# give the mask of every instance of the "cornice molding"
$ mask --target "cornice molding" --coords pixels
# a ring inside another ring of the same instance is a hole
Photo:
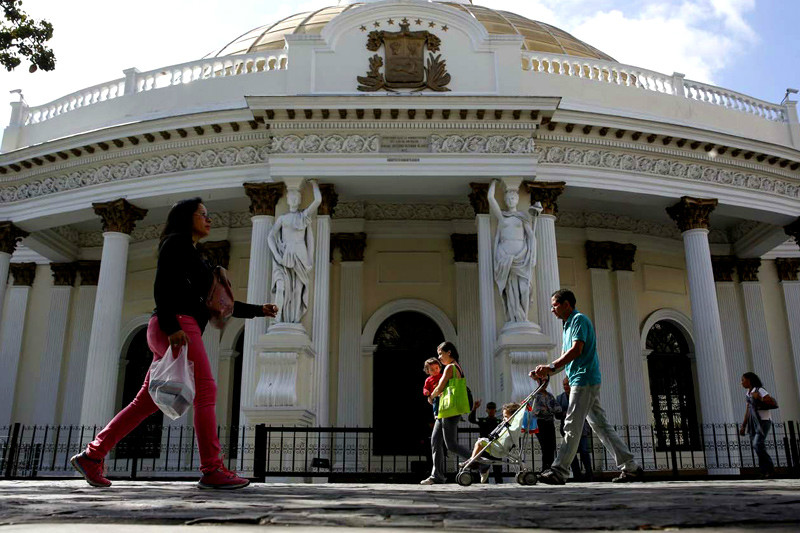
[[[462,121],[458,120],[438,121],[419,120],[407,121],[388,119],[384,121],[370,121],[366,120],[348,121],[270,122],[270,130],[295,132],[304,131],[335,130],[429,130],[433,131],[450,130],[495,130],[528,131],[533,132],[537,126],[532,122],[522,123],[479,121]],[[388,116],[388,109],[382,112]]]
[[[408,204],[353,202],[342,202],[337,205],[333,219],[339,219],[362,218],[368,220],[462,220],[475,218],[468,204],[453,203],[431,204]]]
[[[662,224],[655,222],[637,219],[625,215],[597,212],[581,212],[561,211],[556,221],[556,226],[572,228],[594,228],[630,232],[636,234],[645,235],[676,240],[682,240],[681,233],[675,224]],[[709,242],[716,244],[728,244],[729,240],[727,235],[723,230],[711,229],[709,233]]]

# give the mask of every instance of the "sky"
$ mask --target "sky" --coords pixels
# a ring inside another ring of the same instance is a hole
[[[474,0],[475,4],[512,12],[557,26],[614,57],[619,62],[665,73],[682,72],[688,79],[709,83],[775,103],[782,101],[786,87],[800,88],[800,32],[796,29],[800,14],[799,0]],[[120,78],[124,69],[135,67],[143,71],[199,59],[247,31],[296,13],[337,4],[336,0],[138,0],[133,4],[101,0],[23,0],[23,9],[35,19],[46,19],[55,26],[54,36],[49,43],[56,54],[56,71],[29,73],[25,62],[13,72],[0,71],[0,128],[7,126],[10,114],[11,90],[21,89],[29,106],[41,105],[85,87]]]

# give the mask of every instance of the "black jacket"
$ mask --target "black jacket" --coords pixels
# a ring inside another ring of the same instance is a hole
[[[213,268],[201,255],[194,245],[191,238],[183,235],[172,235],[165,240],[159,252],[154,288],[154,295],[156,306],[153,315],[157,316],[160,328],[165,334],[170,335],[181,329],[175,315],[186,315],[194,317],[201,331],[205,330],[209,317],[205,302],[213,277]],[[241,318],[249,318],[264,316],[261,306],[235,301],[233,316]]]

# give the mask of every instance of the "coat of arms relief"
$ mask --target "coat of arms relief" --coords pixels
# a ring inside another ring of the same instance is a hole
[[[371,31],[368,35],[366,49],[376,52],[383,46],[385,50],[385,74],[380,72],[384,64],[384,60],[378,53],[369,58],[369,69],[366,76],[358,76],[358,90],[363,92],[409,90],[415,92],[427,89],[438,92],[451,91],[446,86],[450,83],[451,77],[446,70],[445,61],[441,59],[441,54],[433,55],[440,50],[441,43],[440,38],[428,31],[410,31],[408,21],[400,22],[401,32]],[[429,55],[426,63],[425,58],[426,47]]]

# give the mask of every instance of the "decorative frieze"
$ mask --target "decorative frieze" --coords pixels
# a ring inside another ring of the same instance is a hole
[[[719,200],[713,199],[702,199],[683,196],[679,202],[667,208],[666,210],[668,214],[676,223],[680,231],[683,232],[693,229],[709,229],[709,218],[711,213],[717,206]]]
[[[338,194],[336,193],[334,184],[319,184],[320,192],[322,196],[322,201],[318,209],[318,214],[321,215],[333,216],[338,203]]]
[[[798,271],[800,271],[800,258],[775,258],[775,264],[778,275],[780,281],[798,281]]]
[[[355,202],[346,202],[337,204],[334,219],[362,218],[369,220],[469,220],[474,218],[472,210],[468,204],[451,203],[439,204],[399,204]]]
[[[483,154],[534,154],[534,141],[532,137],[519,135],[471,135],[465,136],[453,134],[444,136],[436,135],[431,136],[430,145],[431,153],[460,153]]]
[[[738,259],[736,264],[740,282],[758,282],[758,273],[761,263],[761,258],[746,258],[744,259]]]
[[[97,286],[99,278],[100,268],[100,261],[87,260],[77,262],[77,270],[80,276],[80,286]]]
[[[454,262],[459,263],[477,263],[478,259],[477,234],[461,234],[455,233],[451,235],[451,241],[454,254]]]
[[[10,266],[10,271],[13,277],[13,286],[32,286],[36,272],[36,263],[32,262],[27,262],[25,263],[12,263]]]
[[[612,247],[614,243],[606,241],[601,242],[597,241],[586,241],[585,248],[587,264],[587,268],[592,269],[596,268],[603,269],[608,269],[611,256]]]
[[[472,191],[469,195],[469,201],[475,216],[482,214],[489,214],[489,206],[487,193],[488,193],[489,184],[481,183],[473,183],[475,182],[469,184]]]
[[[2,221],[0,224],[0,252],[4,252],[8,254],[13,254],[17,243],[29,235],[29,233],[21,229],[11,222],[7,221]]]
[[[285,187],[284,183],[244,183],[243,186],[247,195],[250,200],[249,210],[252,216],[275,216],[275,210],[277,203],[284,193]]]
[[[300,135],[291,134],[283,136],[275,136],[272,140],[270,152],[274,154],[317,153],[344,153],[348,154],[369,153],[377,153],[379,149],[379,135],[366,136],[357,134],[345,135],[334,134],[330,135],[322,135],[312,134],[300,136]]]
[[[76,263],[51,263],[50,267],[53,277],[54,285],[59,286],[70,286],[74,285],[77,273],[77,267]]]
[[[800,246],[800,216],[798,219],[788,225],[784,227],[786,234],[794,238],[797,245]]]
[[[530,201],[532,205],[536,202],[540,202],[543,208],[542,214],[555,215],[558,213],[557,199],[564,191],[567,182],[536,182],[527,181],[524,183],[531,197]]]
[[[737,266],[737,257],[728,255],[724,256],[720,255],[712,255],[711,258],[713,273],[715,282],[733,282],[733,273]]]
[[[331,248],[339,247],[342,257],[342,262],[360,262],[364,261],[364,253],[366,246],[367,233],[359,232],[361,233],[335,233],[331,235]]]
[[[635,260],[636,247],[634,244],[626,243],[612,243],[611,252],[612,269],[615,271],[633,271],[633,264]]]
[[[230,257],[230,250],[231,246],[229,241],[225,240],[219,241],[207,241],[202,243],[198,243],[197,247],[202,255],[208,262],[212,266],[221,266],[226,269],[229,267]]]
[[[124,233],[129,235],[133,232],[136,222],[143,219],[148,210],[131,205],[126,199],[121,198],[110,202],[96,203],[92,204],[95,213],[102,218],[103,232],[113,232]]]

